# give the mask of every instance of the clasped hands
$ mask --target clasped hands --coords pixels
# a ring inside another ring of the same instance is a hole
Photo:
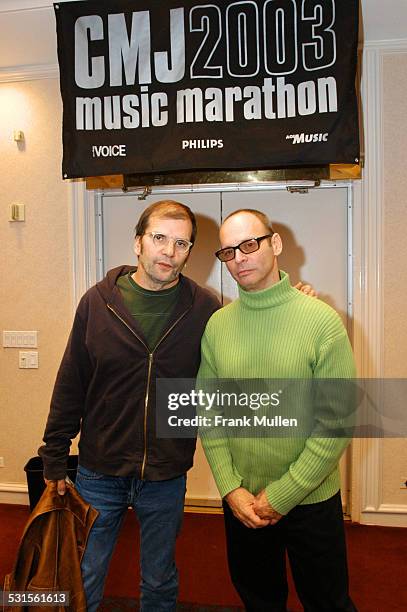
[[[256,497],[242,486],[225,495],[225,499],[232,511],[235,517],[243,523],[246,527],[253,528],[260,528],[269,525],[275,525],[283,516],[271,507],[268,501],[264,489]]]

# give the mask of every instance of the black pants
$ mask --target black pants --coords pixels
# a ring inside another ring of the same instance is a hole
[[[288,555],[297,593],[306,612],[357,612],[348,594],[348,577],[345,539],[340,492],[331,498],[323,502],[296,507],[284,517],[274,526],[257,529],[247,528],[233,515],[228,505],[224,502],[224,512],[229,568],[232,580],[248,612],[286,612],[288,589],[286,566],[286,550]]]

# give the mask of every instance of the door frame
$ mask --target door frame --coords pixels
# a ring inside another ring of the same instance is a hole
[[[73,308],[75,308],[82,294],[101,277],[102,267],[101,251],[100,247],[103,233],[102,200],[104,196],[117,196],[122,195],[121,190],[97,191],[87,191],[84,183],[75,183],[71,185],[72,193],[73,216],[72,220],[74,256],[73,280],[74,284]],[[354,186],[352,182],[341,181],[337,183],[329,181],[322,183],[317,189],[347,188],[348,216],[347,265],[348,293],[348,333],[353,340],[353,328],[354,292],[358,284],[354,280],[359,277],[359,270],[355,268],[355,259],[353,251],[353,246],[356,242],[353,235],[354,221]],[[265,191],[286,189],[289,185],[285,182],[269,184],[255,185],[244,185],[240,184],[226,185],[222,184],[165,187],[161,186],[152,189],[152,196],[186,193],[249,191]],[[353,460],[353,450],[348,453],[348,468],[347,481],[351,485],[346,495],[347,503],[346,513],[353,518],[354,512],[354,506],[352,494],[353,490],[352,484],[354,475]],[[133,191],[128,195],[137,196],[142,195],[143,189]],[[311,182],[308,188],[314,188]],[[294,188],[299,186],[294,184]]]

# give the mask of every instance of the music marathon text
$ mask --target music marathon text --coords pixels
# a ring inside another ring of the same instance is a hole
[[[338,109],[337,88],[336,79],[332,77],[303,82],[296,86],[286,82],[284,76],[276,79],[264,78],[262,86],[250,85],[221,88],[211,87],[204,89],[197,87],[178,90],[176,94],[176,103],[175,120],[177,124],[211,122],[233,122],[242,116],[245,120],[258,120],[263,119],[274,120],[328,113],[336,113]],[[169,104],[167,92],[154,92],[150,93],[147,86],[141,86],[138,93],[98,97],[76,97],[76,129],[89,131],[105,129],[109,130],[134,129],[141,127],[162,127],[169,123]]]

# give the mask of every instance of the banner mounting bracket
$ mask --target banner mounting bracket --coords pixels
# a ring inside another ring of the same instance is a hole
[[[137,196],[138,200],[145,200],[149,194],[150,196],[152,192],[152,191],[151,187],[147,185],[144,188],[142,193]]]
[[[289,193],[307,194],[309,191],[309,189],[313,189],[320,186],[320,180],[316,180],[312,182],[308,182],[305,184],[299,184],[287,185],[286,188]]]

